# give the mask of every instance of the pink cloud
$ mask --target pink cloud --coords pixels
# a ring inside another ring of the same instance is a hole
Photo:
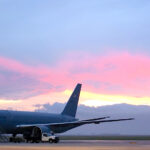
[[[0,84],[0,97],[8,99],[8,98],[15,99],[30,97],[44,93],[49,92],[61,90],[68,88],[72,89],[72,88],[76,83],[80,82],[84,84],[83,89],[86,91],[94,92],[102,94],[113,94],[139,96],[150,96],[150,57],[141,54],[137,55],[132,55],[129,53],[116,53],[104,55],[95,55],[88,53],[75,53],[68,54],[64,59],[59,61],[54,67],[50,67],[45,65],[35,66],[29,66],[15,60],[10,59],[2,57],[0,57]]]
[[[68,71],[74,82],[75,81],[81,81],[81,82],[86,84],[85,90],[90,90],[94,92],[100,93],[113,94],[120,94],[136,96],[149,96],[150,86],[150,57],[144,55],[138,54],[140,55],[132,55],[128,53],[120,53],[118,54],[114,53],[110,55],[101,56],[99,55],[94,55],[86,53],[79,54],[79,55],[74,53],[70,55],[67,57],[72,59],[66,61],[61,64],[66,66],[66,71]]]

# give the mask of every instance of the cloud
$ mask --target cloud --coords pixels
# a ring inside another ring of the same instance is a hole
[[[77,118],[81,119],[87,119],[101,117],[108,116],[112,117],[109,119],[126,118],[130,118],[132,117],[136,119],[132,121],[131,121],[108,123],[104,123],[96,125],[85,125],[69,131],[66,134],[88,135],[94,135],[107,134],[105,135],[111,134],[115,134],[134,135],[148,135],[150,134],[149,129],[149,125],[150,121],[149,117],[150,113],[150,107],[148,106],[137,106],[125,104],[119,104],[115,105],[105,106],[94,108],[96,107],[90,107],[82,105],[79,105],[78,108],[77,114]],[[38,105],[36,111],[40,112],[59,113],[64,109],[65,105],[65,104],[60,103],[56,103],[52,105],[48,103],[47,103],[43,105]]]
[[[87,53],[76,54],[72,54],[68,57],[71,59],[68,64],[68,59],[65,63],[66,68],[70,71],[70,73],[72,76],[73,80],[80,81],[81,81],[85,84],[86,90],[98,93],[125,95],[136,96],[150,96],[149,92],[150,90],[150,58],[144,55],[138,54],[134,55],[126,52],[122,53],[115,53],[115,52],[110,54],[102,56],[98,55],[94,55]]]
[[[37,69],[33,67],[27,66],[21,63],[14,60],[8,59],[1,57],[0,58],[0,98],[3,99],[23,99],[37,95],[44,93],[48,91],[52,88],[52,85],[50,83],[42,82],[40,79],[40,69]]]
[[[150,91],[150,58],[147,56],[139,54],[134,55],[129,53],[114,53],[103,55],[96,55],[89,53],[79,53],[73,52],[65,56],[52,66],[40,65],[35,66],[27,65],[15,60],[8,58],[0,57],[0,98],[5,99],[23,99],[28,98],[42,94],[52,92],[56,92],[63,91],[67,89],[71,89],[79,82],[83,83],[83,91],[100,94],[118,95],[140,97],[150,97]]]

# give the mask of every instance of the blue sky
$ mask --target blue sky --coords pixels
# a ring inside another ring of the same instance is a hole
[[[116,51],[129,51],[132,53],[140,52],[149,54],[150,24],[150,15],[149,11],[150,7],[150,2],[147,0],[139,1],[141,0],[128,0],[124,1],[120,0],[101,0],[103,1],[95,0],[79,0],[75,1],[69,0],[42,0],[21,0],[23,1],[15,0],[0,0],[0,17],[1,21],[0,28],[0,55],[6,56],[29,63],[40,62],[49,64],[54,63],[63,55],[71,51],[80,51],[104,54],[103,53],[111,51],[110,49],[114,49]]]
[[[150,36],[150,0],[62,0],[0,0],[0,89],[0,98],[1,108],[6,108],[8,104],[8,99],[11,103],[10,106],[14,108],[18,106],[22,109],[24,101],[28,104],[25,109],[31,108],[33,111],[33,104],[43,104],[48,102],[52,103],[57,102],[65,102],[71,91],[78,82],[83,83],[83,93],[81,97],[81,103],[88,104],[97,103],[97,105],[108,104],[125,103],[139,105],[150,105],[149,97],[150,83],[150,46],[149,42]],[[39,99],[45,99],[42,101]]]

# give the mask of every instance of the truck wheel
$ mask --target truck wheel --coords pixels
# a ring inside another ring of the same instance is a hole
[[[56,143],[60,142],[59,141],[59,137],[56,137],[55,142]]]
[[[53,140],[51,139],[49,139],[49,143],[53,143]]]
[[[59,139],[55,139],[54,142],[54,143],[58,143],[59,141]]]
[[[54,140],[54,143],[58,143],[58,141],[56,140]]]

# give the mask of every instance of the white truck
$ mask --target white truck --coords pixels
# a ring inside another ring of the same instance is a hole
[[[41,141],[44,142],[54,143],[58,143],[59,141],[59,137],[57,137],[57,136],[46,133],[43,133],[42,136]]]

